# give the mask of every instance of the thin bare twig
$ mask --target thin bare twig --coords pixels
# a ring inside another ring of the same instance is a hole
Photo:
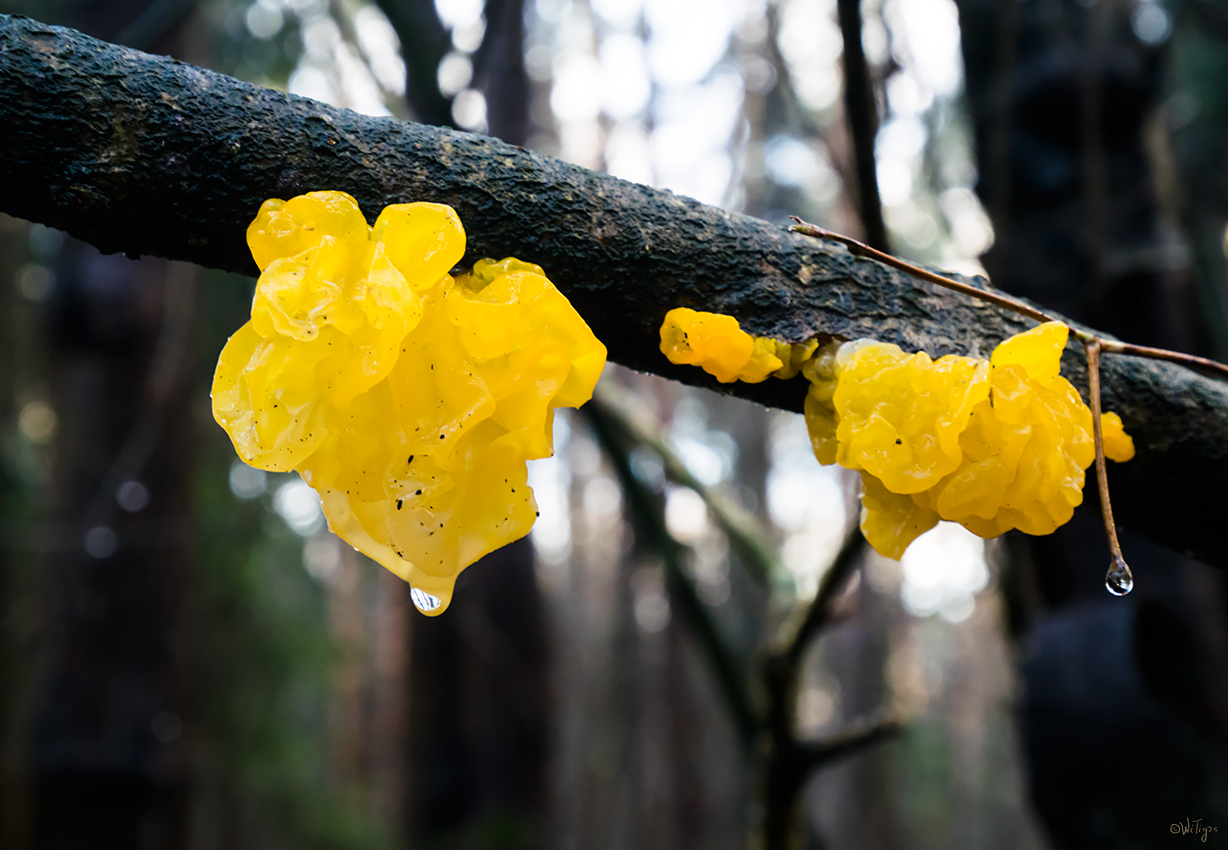
[[[1095,454],[1096,474],[1102,514],[1112,558],[1109,572],[1108,583],[1110,591],[1118,595],[1127,594],[1132,586],[1129,568],[1122,554],[1111,506],[1102,434],[1099,357],[1101,352],[1101,344],[1098,339],[1085,344],[1089,376],[1089,392],[1091,404]]]
[[[984,290],[943,276],[914,265],[870,246],[860,241],[807,222],[795,216],[791,216],[797,224],[789,228],[793,232],[843,244],[856,256],[867,257],[943,287],[980,299],[1041,322],[1055,321],[1055,317],[1003,293]],[[1072,328],[1073,333],[1080,333]]]
[[[1127,343],[1106,339],[1099,339],[1101,350],[1105,353],[1121,354],[1171,362],[1186,366],[1205,370],[1209,372],[1228,377],[1228,365],[1210,359],[1184,353]]]
[[[1059,321],[1056,317],[1002,292],[986,290],[932,272],[880,251],[853,238],[834,232],[792,216],[797,223],[789,229],[794,232],[843,244],[855,255],[867,257],[937,285],[995,305],[1040,322]],[[1228,378],[1228,365],[1204,358],[1179,352],[1142,346],[1105,339],[1076,327],[1069,327],[1070,334],[1085,345],[1096,340],[1103,352],[1129,355],[1171,362],[1210,372]]]

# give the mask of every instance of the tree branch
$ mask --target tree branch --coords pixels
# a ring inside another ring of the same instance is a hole
[[[906,730],[900,718],[887,713],[887,715],[863,718],[854,721],[829,738],[815,742],[804,742],[799,746],[801,760],[809,770],[821,766],[895,736]]]
[[[481,136],[360,115],[22,18],[0,15],[0,211],[67,231],[109,253],[152,254],[246,274],[256,273],[243,236],[261,200],[325,188],[348,190],[371,218],[386,204],[425,199],[455,206],[469,233],[468,259],[513,255],[542,265],[623,365],[798,411],[807,388],[803,379],[719,386],[697,368],[670,365],[658,350],[658,328],[668,308],[686,306],[735,315],[751,333],[796,342],[822,333],[846,338],[875,337],[910,350],[987,356],[995,344],[1032,323],[965,296],[941,290],[836,246],[789,232],[766,222],[587,170]],[[1218,522],[1228,506],[1228,387],[1174,365],[1117,357],[1104,364],[1104,405],[1120,413],[1139,450],[1136,459],[1113,470],[1120,526],[1221,566],[1228,565]],[[1072,347],[1063,371],[1086,391],[1086,365]]]
[[[811,641],[832,619],[834,602],[845,589],[849,580],[860,564],[865,553],[867,544],[861,530],[856,528],[849,533],[831,565],[823,575],[818,590],[805,615],[783,652],[783,656],[793,671],[793,681],[787,685],[793,690],[802,661]]]

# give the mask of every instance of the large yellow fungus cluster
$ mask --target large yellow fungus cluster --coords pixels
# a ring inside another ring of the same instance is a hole
[[[606,349],[539,267],[514,259],[478,261],[471,273],[454,278],[448,273],[465,253],[465,234],[457,214],[448,206],[424,203],[390,205],[370,228],[352,196],[331,190],[264,203],[248,231],[248,244],[261,270],[250,321],[231,337],[220,356],[213,385],[213,412],[246,463],[271,471],[297,470],[319,495],[332,531],[412,584],[415,605],[433,615],[447,608],[457,573],[485,554],[528,533],[537,515],[527,479],[526,460],[550,456],[553,410],[587,402],[605,363]]]
[[[1069,520],[1082,499],[1084,471],[1094,460],[1091,413],[1071,384],[1060,375],[1060,360],[1068,338],[1067,326],[1052,321],[1004,341],[988,360],[949,355],[933,360],[923,352],[908,355],[894,345],[868,340],[829,344],[807,356],[800,369],[812,383],[803,409],[817,459],[860,471],[863,484],[861,531],[878,552],[898,559],[912,540],[942,519],[956,521],[982,537],[995,537],[1014,527],[1031,534],[1048,534]],[[1135,450],[1116,413],[1101,417],[1106,456],[1117,461],[1130,460]],[[665,341],[677,339],[670,327],[694,327],[668,317],[662,329],[662,351],[679,363]],[[731,342],[704,340],[702,351],[720,351]],[[735,324],[724,338],[745,345]],[[704,328],[720,327],[709,320]]]

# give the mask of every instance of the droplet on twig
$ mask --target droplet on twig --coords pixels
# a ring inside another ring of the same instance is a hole
[[[1125,560],[1118,556],[1114,556],[1107,574],[1105,584],[1108,591],[1116,596],[1124,596],[1130,593],[1135,585],[1132,573]]]

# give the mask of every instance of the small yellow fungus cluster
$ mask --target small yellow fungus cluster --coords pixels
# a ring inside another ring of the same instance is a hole
[[[878,552],[898,559],[913,539],[943,519],[958,522],[981,537],[995,537],[1015,527],[1029,534],[1048,534],[1069,520],[1082,499],[1085,469],[1095,460],[1091,413],[1071,384],[1060,375],[1060,360],[1068,338],[1067,326],[1052,321],[1004,341],[988,361],[952,355],[933,360],[925,353],[906,354],[894,345],[868,340],[829,344],[802,357],[801,372],[812,383],[803,409],[815,453],[820,462],[860,470],[863,484],[862,532]],[[736,344],[746,348],[736,324],[716,323],[705,313],[667,321],[662,328],[662,349],[672,361],[704,363]],[[1133,444],[1115,413],[1101,417],[1105,451],[1110,459],[1124,462],[1134,456]],[[676,354],[687,343],[696,352],[689,361]],[[676,328],[685,329],[681,345]],[[691,332],[702,323],[703,335]]]
[[[660,330],[661,350],[674,364],[699,366],[723,383],[739,381],[758,384],[771,375],[787,379],[797,374],[802,364],[816,350],[817,341],[791,345],[762,337],[753,337],[740,329],[738,321],[730,316],[697,311],[687,308],[677,308],[668,312]]]
[[[457,573],[483,555],[528,533],[537,508],[527,481],[526,460],[550,456],[554,408],[579,406],[589,399],[605,363],[606,349],[539,267],[514,259],[478,261],[472,272],[453,279],[448,273],[465,254],[465,234],[457,214],[446,205],[418,203],[387,206],[370,228],[353,198],[342,192],[328,191],[264,203],[248,231],[248,244],[261,270],[250,321],[231,337],[220,356],[213,384],[213,412],[246,463],[271,471],[297,470],[319,495],[332,531],[413,585],[415,605],[434,615],[448,607]]]
[[[1124,462],[1133,458],[1135,454],[1135,449],[1132,437],[1125,432],[1123,423],[1119,415],[1114,412],[1102,413],[1101,422],[1103,450],[1107,458],[1119,462]]]

